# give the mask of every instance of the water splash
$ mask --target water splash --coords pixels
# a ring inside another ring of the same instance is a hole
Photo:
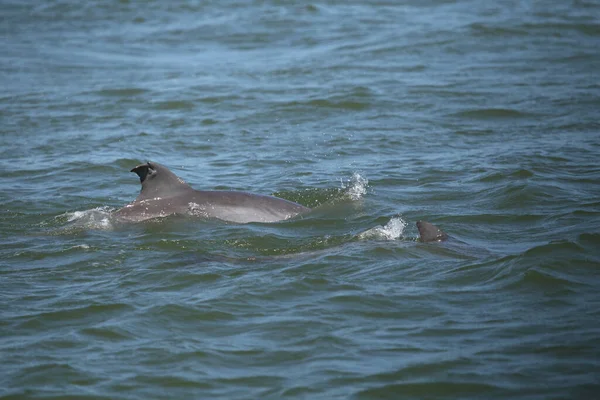
[[[403,220],[400,216],[391,218],[389,222],[384,226],[380,226],[374,227],[357,235],[359,239],[392,240],[397,240],[403,237],[404,230],[407,226],[407,222]]]
[[[188,214],[192,216],[198,217],[207,218],[209,217],[205,207],[193,202],[189,202],[188,205]]]
[[[68,228],[73,229],[95,229],[108,230],[113,229],[113,225],[111,221],[111,213],[112,209],[109,207],[103,206],[105,207],[98,207],[93,209],[81,211],[68,212],[58,216],[55,218],[59,221],[66,219],[66,223],[68,224]]]
[[[342,181],[341,184],[342,188],[354,202],[362,198],[367,192],[368,180],[362,176],[358,172],[354,172],[350,180],[346,182]]]

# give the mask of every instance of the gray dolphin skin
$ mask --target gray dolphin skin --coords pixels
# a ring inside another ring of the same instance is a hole
[[[422,242],[433,242],[438,241],[436,242],[444,241],[448,239],[448,235],[436,226],[428,222],[424,221],[419,221],[416,223],[419,234],[419,240]]]
[[[167,168],[155,162],[149,162],[137,166],[131,170],[139,176],[142,187],[139,196],[132,202],[114,213],[118,219],[136,222],[158,217],[163,217],[175,214],[194,215],[206,218],[215,218],[226,221],[240,223],[260,222],[265,223],[283,221],[311,210],[299,204],[272,196],[259,195],[240,191],[202,191],[196,190],[191,187]]]

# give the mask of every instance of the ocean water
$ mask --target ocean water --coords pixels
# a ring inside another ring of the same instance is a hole
[[[133,0],[88,2],[51,0],[44,2],[3,0],[0,7],[0,399],[16,399],[593,399],[600,393],[600,2],[583,0],[562,2],[445,0],[399,1],[171,1]],[[178,216],[131,224],[117,223],[111,213],[136,198],[140,180],[128,170],[147,159],[164,164],[197,189],[240,190],[279,196],[315,209],[303,217],[273,224],[235,224]],[[439,225],[451,238],[444,243],[419,243],[415,222],[422,219]]]

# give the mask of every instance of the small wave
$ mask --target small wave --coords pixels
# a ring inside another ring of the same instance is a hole
[[[350,179],[346,182],[342,181],[341,186],[353,201],[356,201],[362,198],[367,192],[368,180],[355,171]]]
[[[469,110],[455,113],[449,115],[452,117],[464,118],[473,119],[483,119],[526,118],[534,116],[533,114],[529,113],[522,112],[510,109],[500,109],[493,108],[489,109],[483,109]]]
[[[433,397],[443,397],[449,394],[460,393],[462,397],[480,397],[484,394],[488,395],[493,392],[498,390],[498,386],[483,382],[471,382],[449,381],[438,380],[434,382],[412,382],[390,383],[385,383],[362,390],[356,394],[356,398],[360,399],[371,398],[395,398],[396,393],[402,393],[409,394],[409,396],[418,398],[423,397],[425,393]]]
[[[122,88],[106,89],[100,90],[96,92],[98,95],[112,97],[126,97],[135,96],[147,93],[149,91],[141,88],[133,87],[128,88]]]
[[[520,179],[527,179],[532,177],[536,174],[531,170],[525,169],[520,167],[519,169],[503,171],[486,172],[475,176],[473,180],[481,182],[500,182],[506,180],[510,180],[512,181]]]
[[[84,322],[89,326],[95,322],[103,322],[108,318],[132,311],[132,306],[124,303],[104,303],[102,304],[88,304],[81,306],[75,305],[71,307],[56,307],[34,313],[29,313],[18,317],[20,327],[27,328],[40,328],[60,325],[64,326],[65,323],[77,321]]]
[[[180,100],[178,101],[163,101],[154,103],[154,108],[160,110],[186,110],[193,109],[195,106],[193,102]]]
[[[518,37],[522,36],[526,36],[530,34],[529,30],[521,28],[523,27],[494,25],[477,22],[469,25],[469,27],[475,35],[482,36],[488,36],[494,38],[500,36],[507,37],[514,36]]]
[[[558,292],[559,291],[566,292],[564,291],[575,292],[572,287],[574,285],[581,284],[576,278],[568,275],[568,274],[553,270],[549,268],[536,267],[529,270],[524,273],[519,284],[524,284]]]
[[[529,287],[534,287],[554,293],[576,291],[577,286],[591,285],[589,281],[582,279],[582,271],[586,270],[590,264],[589,254],[583,246],[578,243],[568,240],[560,240],[536,245],[514,257],[509,264],[511,270],[520,272],[518,280],[511,283],[517,286],[525,285]]]
[[[356,111],[367,109],[369,107],[369,103],[352,100],[343,100],[321,99],[316,99],[308,102],[310,106],[320,107],[327,108],[335,108],[346,109]]]
[[[591,246],[600,246],[600,233],[583,233],[578,236],[578,244],[585,246],[587,243]]]
[[[536,259],[538,261],[546,257],[553,252],[557,254],[567,254],[571,255],[579,253],[583,253],[585,250],[582,246],[574,242],[567,240],[559,240],[535,246],[525,251],[523,254],[524,257],[528,257]],[[553,261],[556,261],[556,258],[553,258]]]
[[[339,91],[332,95],[324,98],[317,98],[302,100],[296,100],[277,105],[284,110],[293,110],[301,108],[332,109],[339,109],[353,111],[360,111],[368,109],[371,105],[371,100],[372,94],[370,88],[358,86],[358,87],[349,88],[345,90]],[[288,70],[278,72],[288,73]]]
[[[490,196],[496,198],[496,205],[497,209],[502,210],[513,209],[517,203],[521,207],[528,205],[539,205],[545,202],[553,201],[555,198],[551,187],[531,184],[524,180],[519,181],[513,180],[513,182],[504,186],[496,188],[489,193]]]
[[[360,239],[367,239],[390,240],[396,240],[402,237],[407,224],[401,217],[394,217],[384,226],[378,226],[370,229],[359,234],[358,237]]]

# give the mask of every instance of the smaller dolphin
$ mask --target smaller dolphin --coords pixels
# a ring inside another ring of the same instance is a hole
[[[310,211],[310,209],[297,203],[271,196],[260,195],[238,191],[202,191],[196,190],[191,187],[167,168],[155,162],[149,162],[137,166],[131,170],[139,176],[142,187],[139,196],[132,202],[114,213],[119,219],[131,221],[139,221],[176,214],[189,214],[238,223],[260,222],[264,223],[282,221]]]
[[[448,239],[448,235],[436,226],[428,222],[424,221],[417,221],[416,225],[419,232],[419,241],[424,242],[444,241]]]

